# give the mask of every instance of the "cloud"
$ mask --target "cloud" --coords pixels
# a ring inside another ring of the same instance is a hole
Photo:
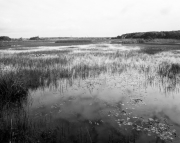
[[[0,26],[0,33],[5,32],[8,30],[5,28],[1,28]]]
[[[180,21],[180,14],[179,16],[180,11],[178,7],[180,4],[180,0],[173,0],[173,2],[169,0],[105,0],[75,0],[77,1],[69,0],[30,0],[32,1],[24,0],[0,0],[0,24],[1,32],[9,32],[9,36],[14,35],[16,34],[18,37],[25,36],[25,33],[39,33],[39,35],[44,34],[46,35],[51,34],[56,36],[58,32],[63,36],[73,35],[76,36],[84,36],[84,34],[91,36],[114,36],[122,34],[127,32],[140,31],[146,31],[159,29],[160,30],[179,29]]]
[[[171,9],[169,8],[164,8],[160,10],[161,15],[168,15],[169,14]]]

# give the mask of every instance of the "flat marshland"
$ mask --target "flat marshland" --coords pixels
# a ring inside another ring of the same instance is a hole
[[[54,46],[17,47],[0,50],[0,142],[14,143],[19,142],[31,143],[38,142],[83,143],[143,143],[147,142],[156,143],[172,142],[177,143],[180,141],[179,137],[180,129],[180,98],[179,94],[180,82],[180,49],[179,45],[145,45],[130,45],[99,43],[85,43],[90,41],[86,41],[82,44]]]

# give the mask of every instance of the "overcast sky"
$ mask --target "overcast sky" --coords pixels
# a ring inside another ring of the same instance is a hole
[[[120,35],[124,33],[144,31],[161,31],[176,30],[180,30],[180,0],[0,0],[0,36],[7,36],[16,38],[23,37],[30,37],[34,36],[47,37],[60,37],[69,36],[88,37],[92,36],[97,37],[99,36],[104,37],[115,36]]]

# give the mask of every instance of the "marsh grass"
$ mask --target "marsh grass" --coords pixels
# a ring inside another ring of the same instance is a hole
[[[178,63],[174,63],[162,62],[159,66],[158,71],[159,75],[163,77],[174,78],[180,75],[180,65]]]
[[[7,42],[0,42],[0,51],[2,49],[6,49],[7,47],[11,47],[11,44]]]
[[[28,93],[28,89],[21,80],[18,79],[18,77],[14,77],[16,76],[12,73],[10,73],[7,75],[2,77],[1,75],[0,78],[0,98],[1,110],[5,104],[6,105],[10,106],[12,104],[19,104],[17,105],[21,104],[21,101],[25,99],[27,97]]]
[[[0,81],[0,100],[1,108],[0,112],[1,118],[0,128],[1,138],[0,137],[1,142],[54,142],[75,143],[73,142],[82,143],[90,143],[98,141],[98,136],[93,129],[80,127],[78,128],[73,125],[70,126],[67,122],[58,126],[52,127],[53,123],[47,119],[39,119],[36,123],[36,120],[29,117],[28,112],[23,110],[22,104],[27,100],[28,90],[36,90],[39,88],[48,87],[52,84],[56,85],[59,80],[65,80],[86,79],[90,77],[97,77],[102,74],[106,73],[110,75],[136,71],[136,72],[149,78],[153,77],[157,78],[166,77],[173,79],[179,75],[180,69],[179,64],[171,62],[162,62],[161,55],[160,57],[132,51],[119,51],[112,53],[103,53],[99,52],[95,53],[81,53],[71,54],[65,49],[64,52],[50,51],[42,51],[30,53],[8,54],[0,57],[0,74],[1,72]],[[109,142],[116,142],[120,141],[123,143],[130,142],[134,142],[138,135],[128,136],[118,134],[118,140],[116,135],[117,131],[113,131],[109,136]],[[21,104],[12,110],[9,105],[19,103]],[[53,58],[43,58],[45,55],[57,55]],[[170,54],[165,56],[171,58]]]
[[[131,51],[122,52],[118,51],[114,53],[103,53],[99,52],[95,53],[78,53],[70,54],[69,52],[61,53],[57,53],[53,51],[40,51],[42,52],[24,53],[12,55],[7,55],[1,58],[0,59],[2,75],[5,73],[12,72],[25,84],[27,88],[33,89],[37,89],[38,87],[49,86],[51,82],[56,84],[57,80],[66,79],[70,80],[70,79],[94,77],[104,73],[112,74],[119,73],[119,74],[128,70],[135,70],[140,73],[144,73],[149,76],[153,76],[157,77],[157,73],[164,74],[162,75],[167,75],[166,70],[173,75],[178,73],[179,69],[178,65],[170,62],[166,65],[162,64],[160,56],[147,55],[142,53]],[[51,55],[53,58],[45,58],[41,55]],[[165,55],[166,57],[171,58],[171,55]],[[54,58],[52,55],[56,55]]]
[[[44,46],[46,47],[47,46],[64,46],[79,45],[86,44],[90,44],[93,42],[74,42],[72,43],[68,42],[64,43],[60,42],[61,43],[54,42],[57,40],[47,40],[43,41],[43,40],[41,41],[20,41],[4,42],[2,43],[7,43],[7,46],[3,44],[1,44],[2,46],[1,45],[0,49],[15,48],[16,50],[16,48],[20,49],[22,46],[22,48],[26,47],[28,48]]]
[[[141,44],[146,42],[146,40],[142,39],[122,39],[122,44]]]
[[[143,53],[151,55],[157,54],[163,52],[167,52],[172,51],[177,52],[175,51],[180,50],[180,47],[176,45],[167,45],[169,46],[165,45],[158,45],[154,46],[150,45],[143,45],[140,51],[139,52],[139,53]]]

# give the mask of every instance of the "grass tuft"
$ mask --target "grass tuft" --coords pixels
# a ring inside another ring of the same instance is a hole
[[[7,75],[0,76],[0,101],[1,109],[4,105],[13,104],[11,103],[15,104],[20,103],[23,99],[27,97],[28,91],[28,89],[24,86],[23,82],[21,82],[18,78],[13,75],[15,74],[10,73]]]
[[[177,76],[180,72],[180,64],[174,63],[162,62],[159,66],[158,68],[158,72],[160,76],[164,77],[173,78]]]

